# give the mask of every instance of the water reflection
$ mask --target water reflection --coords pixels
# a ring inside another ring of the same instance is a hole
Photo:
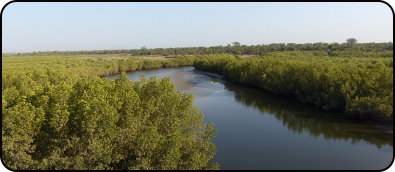
[[[264,114],[269,114],[274,115],[277,119],[281,121],[283,125],[293,132],[301,133],[306,130],[311,136],[316,137],[323,135],[325,139],[337,140],[342,139],[348,141],[350,140],[354,144],[362,140],[375,145],[379,148],[385,145],[393,146],[393,133],[387,133],[381,129],[362,122],[356,122],[339,114],[332,112],[323,112],[311,106],[302,104],[293,100],[288,100],[283,97],[279,97],[263,91],[252,88],[248,88],[227,82],[215,79],[213,79],[212,82],[222,82],[225,86],[226,90],[234,92],[236,100],[246,106],[254,107]]]

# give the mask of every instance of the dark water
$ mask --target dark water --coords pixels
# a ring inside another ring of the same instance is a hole
[[[286,98],[275,96],[260,90],[232,84],[223,80],[218,75],[201,72],[196,70],[192,67],[184,67],[128,73],[128,77],[133,80],[139,79],[142,74],[147,76],[168,77],[175,83],[177,90],[193,93],[195,97],[194,104],[198,106],[200,111],[204,113],[204,122],[214,122],[217,134],[213,141],[216,145],[217,152],[213,161],[219,163],[221,169],[262,169],[266,170],[275,169],[345,169],[378,170],[384,169],[391,163],[393,155],[393,134],[372,125],[361,122],[356,122],[336,113],[323,112],[310,106]],[[108,77],[114,78],[120,75]],[[392,125],[389,129],[392,133]]]

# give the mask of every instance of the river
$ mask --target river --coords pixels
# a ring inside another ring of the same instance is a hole
[[[214,122],[217,135],[212,139],[216,146],[217,152],[212,161],[220,163],[220,169],[256,169],[269,170],[286,169],[302,170],[315,169],[334,170],[338,169],[349,170],[380,170],[385,168],[391,163],[393,156],[393,140],[392,125],[389,131],[364,122],[352,120],[339,113],[331,112],[324,112],[310,105],[303,104],[289,98],[276,96],[258,89],[237,85],[225,81],[218,75],[199,71],[190,66],[180,68],[171,68],[155,70],[140,71],[127,73],[130,80],[138,80],[142,74],[150,77],[155,75],[159,78],[168,77],[173,81],[177,90],[191,93],[195,95],[194,104],[198,106],[200,111],[204,113],[204,122]],[[107,77],[112,79],[120,76],[118,75]]]

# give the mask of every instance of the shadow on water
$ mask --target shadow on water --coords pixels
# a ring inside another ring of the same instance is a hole
[[[350,141],[354,144],[362,140],[375,145],[379,148],[383,146],[388,145],[392,147],[393,143],[393,134],[362,121],[356,121],[347,117],[343,114],[332,112],[324,112],[312,106],[300,103],[295,100],[290,100],[284,97],[280,97],[264,91],[231,83],[218,79],[212,79],[213,82],[220,82],[224,85],[226,90],[233,92],[236,100],[246,106],[253,107],[258,110],[263,114],[269,114],[274,115],[276,119],[280,120],[289,130],[298,133],[307,132],[312,136],[316,138],[321,135],[327,140],[343,140]]]

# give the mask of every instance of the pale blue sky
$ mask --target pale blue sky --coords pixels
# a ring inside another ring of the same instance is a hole
[[[337,2],[333,3],[290,3],[286,2],[274,3],[263,2],[245,3],[207,3],[203,2],[195,3],[144,3],[140,2],[112,3],[80,3],[14,2],[5,8],[2,17],[2,52],[65,51],[111,49],[133,49],[142,47],[153,48],[185,47],[226,45],[236,41],[244,45],[251,45],[277,43],[305,43],[324,42],[331,43],[335,42],[342,43],[348,38],[355,38],[360,42],[393,42],[393,16],[390,8],[381,2],[354,3]]]

